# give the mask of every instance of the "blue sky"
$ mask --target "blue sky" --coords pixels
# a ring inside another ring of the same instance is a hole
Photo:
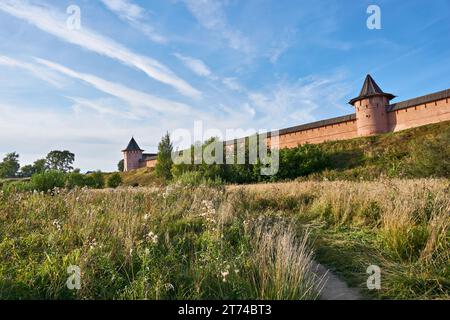
[[[371,73],[382,89],[398,96],[398,101],[449,88],[450,60],[450,0],[417,1],[391,1],[383,0],[361,1],[179,0],[150,1],[124,0],[21,1],[0,0],[0,156],[13,151],[19,152],[22,166],[44,156],[49,150],[68,149],[76,154],[76,166],[84,170],[114,170],[124,148],[132,134],[147,152],[154,152],[164,132],[182,128],[193,130],[194,121],[202,121],[205,128],[224,130],[236,128],[262,130],[277,129],[354,112],[347,101],[357,95],[366,74]],[[368,5],[380,6],[382,30],[369,30],[366,25]],[[81,9],[81,30],[70,30],[65,23],[69,16],[66,11],[71,4]]]

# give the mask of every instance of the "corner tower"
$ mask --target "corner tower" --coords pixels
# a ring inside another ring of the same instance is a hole
[[[384,93],[371,76],[367,75],[362,89],[358,97],[352,99],[349,103],[355,107],[356,111],[356,115],[357,131],[359,136],[368,136],[376,134],[388,132],[389,128],[387,113],[386,107],[389,105],[390,100],[395,99],[394,95],[388,93]]]
[[[140,167],[140,161],[142,160],[143,156],[143,150],[138,145],[133,136],[126,149],[122,150],[124,157],[124,172],[132,170],[137,169]]]

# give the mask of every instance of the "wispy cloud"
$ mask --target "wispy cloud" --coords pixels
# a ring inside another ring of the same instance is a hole
[[[228,46],[234,49],[247,53],[254,51],[251,44],[249,40],[238,31],[229,26],[224,8],[224,2],[219,0],[184,0],[185,5],[191,13],[204,28],[213,31],[228,42]]]
[[[86,49],[116,60],[126,65],[131,66],[146,73],[151,78],[175,88],[184,95],[195,97],[201,96],[201,92],[194,88],[188,83],[176,75],[168,68],[156,60],[148,57],[137,54],[120,44],[91,30],[84,26],[79,30],[70,30],[66,25],[66,19],[61,13],[50,7],[33,5],[20,0],[5,0],[0,3],[0,10],[18,18],[22,19],[44,31],[57,37],[62,40],[82,47]]]
[[[230,90],[235,91],[241,91],[242,88],[237,79],[233,77],[221,77],[217,75],[207,66],[205,62],[199,59],[183,55],[179,53],[174,53],[174,56],[178,58],[186,67],[199,76],[204,77],[208,79],[213,81],[217,81],[224,85]]]
[[[97,113],[101,115],[110,116],[135,120],[140,118],[132,112],[114,107],[110,107],[114,102],[109,99],[105,99],[103,98],[91,100],[79,97],[66,97],[74,102],[72,108],[77,114],[85,110],[95,111]]]
[[[178,53],[174,53],[174,56],[178,58],[184,65],[196,74],[203,77],[211,77],[212,73],[208,66],[201,60],[186,56],[183,55]]]
[[[118,83],[111,82],[93,75],[81,73],[56,63],[43,59],[37,58],[36,61],[54,71],[56,71],[69,77],[80,80],[90,85],[98,90],[120,99],[130,104],[130,106],[137,108],[144,107],[148,108],[154,111],[166,114],[187,114],[191,109],[188,105],[161,98],[130,88]]]
[[[331,74],[320,76],[311,76],[300,79],[295,83],[281,81],[270,90],[266,90],[253,92],[248,92],[249,105],[255,109],[257,114],[262,116],[258,119],[263,123],[270,123],[279,128],[286,125],[310,122],[316,120],[317,111],[321,108],[341,108],[340,103],[341,99],[349,94],[349,88],[345,79],[345,73],[340,71]]]
[[[288,29],[290,30],[285,31],[283,35],[281,35],[278,39],[273,42],[269,51],[269,59],[271,63],[275,64],[278,60],[288,49],[294,45],[296,39],[295,39],[297,35],[297,31],[293,29]]]
[[[43,68],[30,63],[25,62],[5,56],[0,56],[0,65],[13,68],[18,68],[26,71],[32,74],[36,77],[45,81],[58,88],[63,87],[61,79],[58,75]]]
[[[134,28],[140,31],[146,35],[149,39],[155,42],[164,44],[168,42],[167,38],[160,34],[156,32],[154,28],[146,21],[145,14],[146,10],[137,4],[132,2],[129,0],[100,0],[106,7],[117,15],[121,19],[127,22]]]

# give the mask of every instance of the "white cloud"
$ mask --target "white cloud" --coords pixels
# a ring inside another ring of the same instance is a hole
[[[252,52],[253,50],[252,46],[247,38],[245,37],[237,30],[232,29],[228,24],[226,15],[222,1],[214,0],[184,0],[185,5],[191,13],[203,27],[214,32],[214,33],[219,35],[228,42],[229,47],[233,49],[248,53]]]
[[[139,117],[131,112],[127,110],[123,110],[122,108],[113,107],[111,106],[116,104],[115,101],[111,101],[114,99],[105,99],[103,98],[91,100],[79,97],[66,97],[74,102],[72,108],[76,113],[80,113],[86,110],[94,111],[101,115],[107,116],[111,116],[121,118],[137,120]]]
[[[34,76],[43,80],[58,88],[62,88],[62,82],[61,77],[50,71],[38,66],[25,62],[21,61],[8,57],[4,56],[0,56],[0,65],[13,68],[18,68],[29,72],[34,75]]]
[[[165,44],[169,41],[162,35],[156,32],[153,27],[149,25],[149,24],[144,17],[145,9],[134,3],[128,0],[100,0],[106,7],[117,15],[123,20],[128,22],[132,27],[140,31],[146,35],[149,39],[157,43]]]
[[[93,75],[81,73],[47,60],[37,58],[36,60],[41,64],[53,70],[70,77],[84,82],[103,92],[127,102],[134,108],[146,107],[154,111],[167,114],[185,114],[190,112],[191,108],[185,104],[161,98],[136,90],[132,89],[121,84],[108,81]]]
[[[18,18],[22,19],[44,31],[57,37],[62,40],[82,47],[86,49],[116,60],[126,65],[131,66],[146,73],[148,76],[158,81],[176,88],[182,94],[193,97],[201,97],[201,92],[194,88],[161,63],[151,58],[137,54],[122,45],[91,30],[84,26],[79,30],[70,30],[66,25],[66,17],[50,7],[44,7],[30,4],[20,0],[5,0],[0,3],[0,10]]]
[[[222,83],[231,90],[236,91],[241,91],[243,90],[241,85],[239,83],[237,79],[235,78],[234,78],[227,77],[222,79]]]
[[[300,79],[294,83],[288,83],[282,81],[275,85],[273,85],[273,89],[265,91],[251,92],[248,93],[249,105],[255,109],[255,113],[262,114],[262,117],[257,120],[263,123],[269,123],[274,127],[281,128],[294,123],[296,124],[305,123],[317,120],[315,115],[320,108],[341,108],[340,103],[341,99],[349,93],[349,88],[344,79],[344,75],[341,71],[336,73],[323,76],[312,76]]]
[[[109,9],[117,14],[123,18],[132,21],[134,21],[142,19],[144,10],[142,7],[127,0],[101,0],[104,4]]]
[[[206,77],[210,77],[212,76],[212,72],[204,62],[198,59],[182,55],[178,53],[174,53],[174,56],[178,58],[184,65],[196,74],[200,76]]]

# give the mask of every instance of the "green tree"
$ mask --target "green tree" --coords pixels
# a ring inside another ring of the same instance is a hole
[[[122,179],[120,174],[118,173],[113,173],[108,179],[107,184],[109,188],[116,188],[120,186],[122,182]]]
[[[35,169],[33,165],[25,165],[20,169],[22,177],[30,177],[35,173]]]
[[[119,172],[123,172],[124,170],[124,159],[123,159],[119,161],[117,167],[118,165],[118,170]]]
[[[46,171],[47,169],[46,163],[46,159],[38,159],[40,160],[36,160],[33,164],[34,169],[34,173],[42,173]]]
[[[20,168],[19,159],[19,155],[15,152],[7,154],[4,158],[2,163],[1,161],[0,165],[0,178],[11,178],[15,177]]]
[[[157,163],[155,169],[156,175],[165,179],[168,180],[172,179],[172,175],[171,171],[173,163],[172,158],[173,146],[170,140],[170,136],[168,132],[166,134],[162,139],[158,146],[158,150]]]
[[[66,151],[62,151],[54,150],[56,151],[52,151],[47,155],[46,160],[47,167],[52,170],[55,170],[63,172],[69,172],[73,170],[73,169],[72,165],[75,160],[75,155],[69,151],[65,150]]]

